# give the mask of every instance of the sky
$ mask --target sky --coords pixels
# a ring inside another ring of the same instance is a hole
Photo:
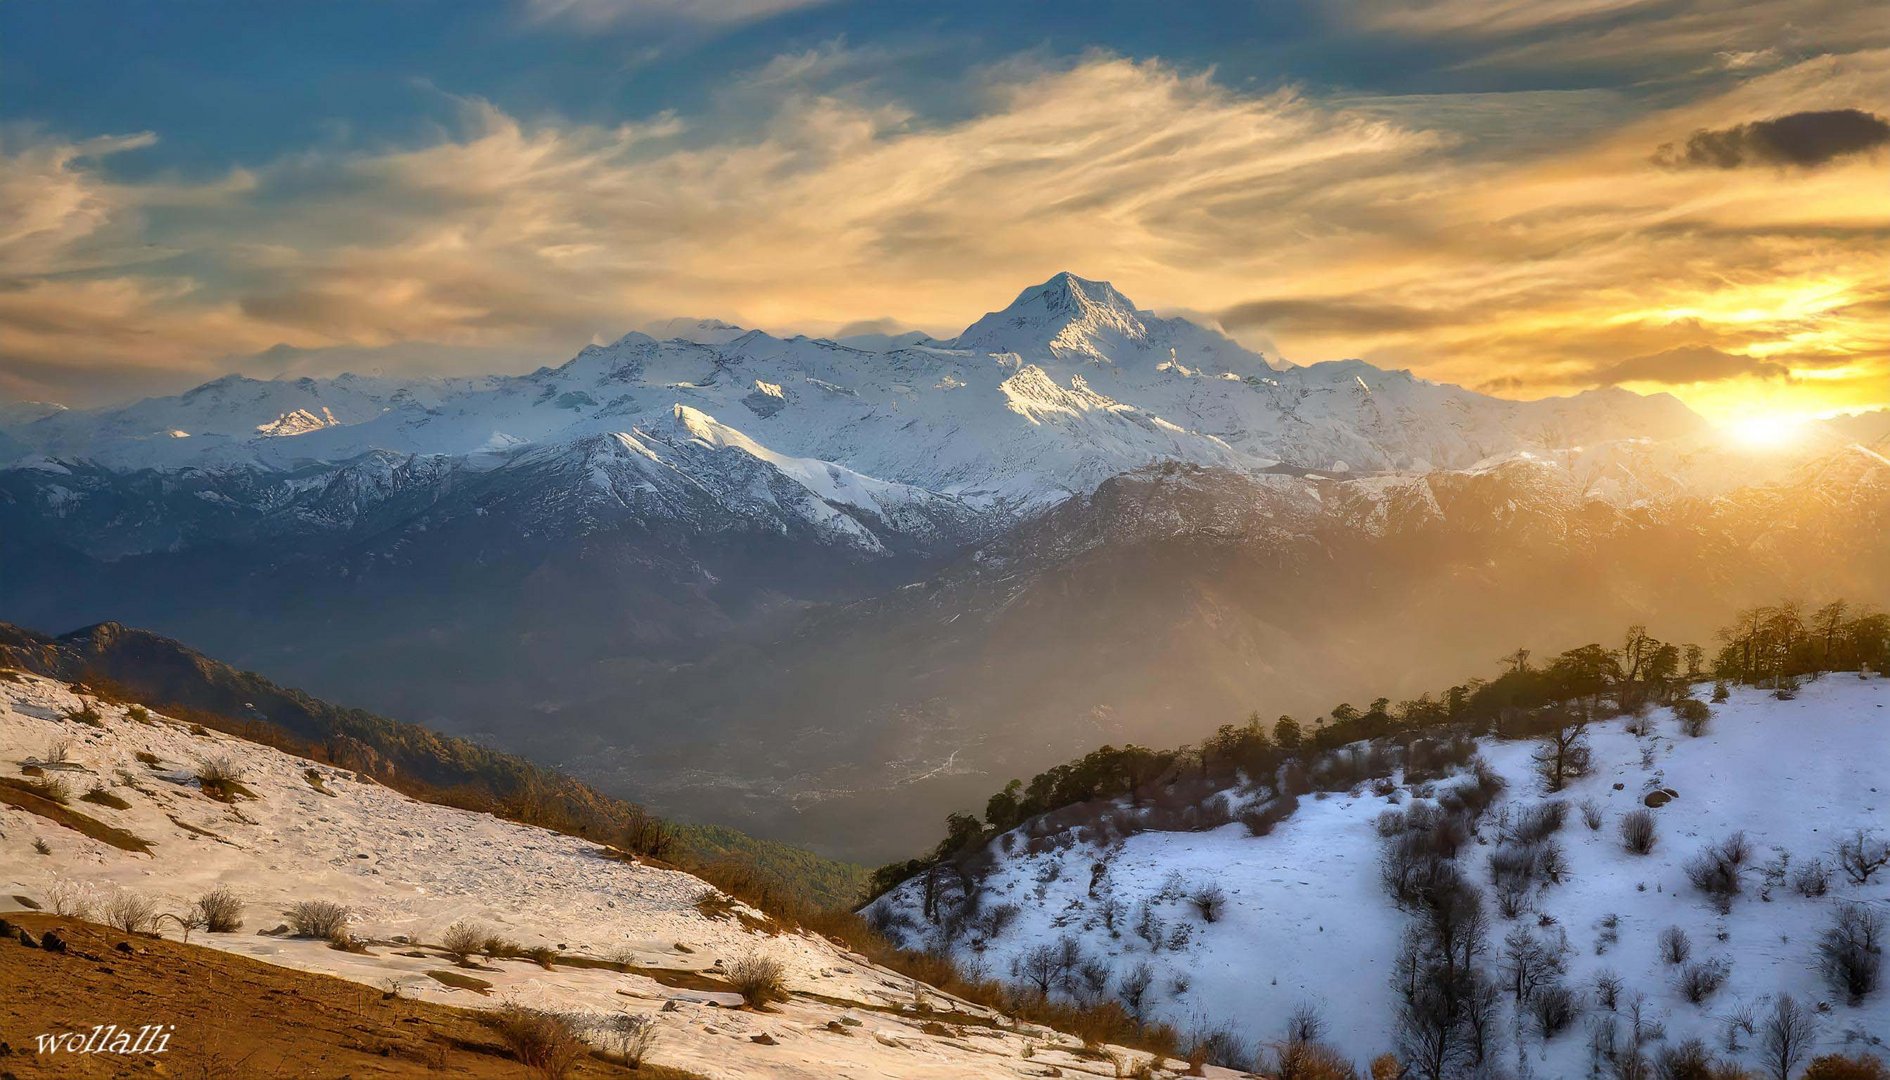
[[[1112,282],[1142,306],[1211,323],[1271,357],[1298,363],[1352,357],[1505,396],[1536,397],[1610,385],[1672,393],[1719,420],[1890,404],[1890,21],[1875,0],[1197,0],[1181,3],[856,0],[406,0],[255,3],[14,0],[0,5],[0,399],[95,405],[178,391],[220,375],[525,371],[673,316],[714,317],[787,335],[913,328],[946,337],[1061,269]]]

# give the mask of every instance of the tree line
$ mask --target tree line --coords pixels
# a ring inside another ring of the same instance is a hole
[[[1641,623],[1628,627],[1615,647],[1591,642],[1543,659],[1522,647],[1500,658],[1501,672],[1399,702],[1380,696],[1361,708],[1345,702],[1307,723],[1287,714],[1268,722],[1256,711],[1240,723],[1225,724],[1200,742],[1169,750],[1107,745],[1023,780],[1013,780],[988,799],[982,816],[958,811],[947,816],[944,839],[927,855],[879,868],[868,885],[869,900],[922,872],[981,849],[988,840],[1051,811],[1099,799],[1124,799],[1138,807],[1184,777],[1214,779],[1272,776],[1289,763],[1363,741],[1454,731],[1510,737],[1535,737],[1608,712],[1634,712],[1649,704],[1671,704],[1701,681],[1772,687],[1787,692],[1802,678],[1830,671],[1890,671],[1890,616],[1840,599],[1813,609],[1795,600],[1743,610],[1716,635],[1721,647],[1711,657],[1702,645],[1659,640]]]

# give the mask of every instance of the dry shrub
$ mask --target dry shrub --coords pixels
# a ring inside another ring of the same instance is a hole
[[[548,1080],[559,1080],[569,1074],[580,1059],[586,1055],[587,1047],[569,1020],[560,1014],[509,1003],[482,1018],[483,1022],[500,1037],[517,1059],[529,1069]]]
[[[442,934],[441,947],[444,952],[458,963],[465,964],[470,956],[480,951],[490,936],[483,927],[467,921],[458,921],[449,926]]]
[[[317,938],[333,942],[345,940],[352,915],[350,908],[332,901],[299,901],[288,910],[287,917],[293,934],[298,937]]]
[[[754,1008],[761,1008],[774,1001],[787,1001],[785,969],[779,960],[758,952],[752,952],[735,960],[727,969],[727,977],[747,1005]]]
[[[255,798],[255,793],[243,783],[244,771],[232,757],[220,756],[201,761],[196,772],[200,788],[206,795],[224,802],[233,802],[239,797]]]
[[[614,1014],[604,1020],[602,1030],[609,1043],[617,1049],[625,1065],[632,1069],[638,1069],[657,1040],[658,1029],[654,1016],[626,1012]]]
[[[125,890],[118,890],[101,907],[101,915],[107,924],[129,934],[142,934],[151,932],[159,915],[155,903],[147,897]]]
[[[1890,1070],[1881,1059],[1865,1052],[1854,1057],[1837,1054],[1825,1055],[1812,1060],[1801,1080],[1890,1080]]]
[[[1619,828],[1624,845],[1629,852],[1639,855],[1646,855],[1652,852],[1656,842],[1657,830],[1654,816],[1650,810],[1637,809],[1623,816]]]
[[[195,902],[194,907],[204,927],[212,933],[231,933],[241,929],[244,906],[240,898],[226,886],[217,886],[204,894]]]

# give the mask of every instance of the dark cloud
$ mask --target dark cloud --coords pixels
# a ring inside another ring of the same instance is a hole
[[[1788,369],[1772,361],[1731,353],[1707,345],[1690,345],[1627,359],[1595,370],[1592,374],[1596,380],[1610,385],[1628,382],[1655,382],[1669,384],[1711,382],[1747,376],[1771,379],[1789,377]]]
[[[1446,313],[1402,305],[1361,302],[1343,299],[1281,299],[1252,301],[1232,306],[1217,313],[1216,318],[1229,329],[1267,327],[1309,333],[1359,332],[1380,333],[1417,330],[1448,324],[1453,321]]]
[[[1663,143],[1652,159],[1665,168],[1734,168],[1765,165],[1814,168],[1846,156],[1872,151],[1890,144],[1890,121],[1858,108],[1794,113],[1726,128],[1697,130],[1683,143]]]

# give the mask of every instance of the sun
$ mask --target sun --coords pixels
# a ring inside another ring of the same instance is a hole
[[[1755,414],[1731,421],[1727,429],[1733,440],[1745,446],[1756,449],[1774,449],[1790,444],[1798,438],[1804,425],[1803,418],[1786,414]]]

